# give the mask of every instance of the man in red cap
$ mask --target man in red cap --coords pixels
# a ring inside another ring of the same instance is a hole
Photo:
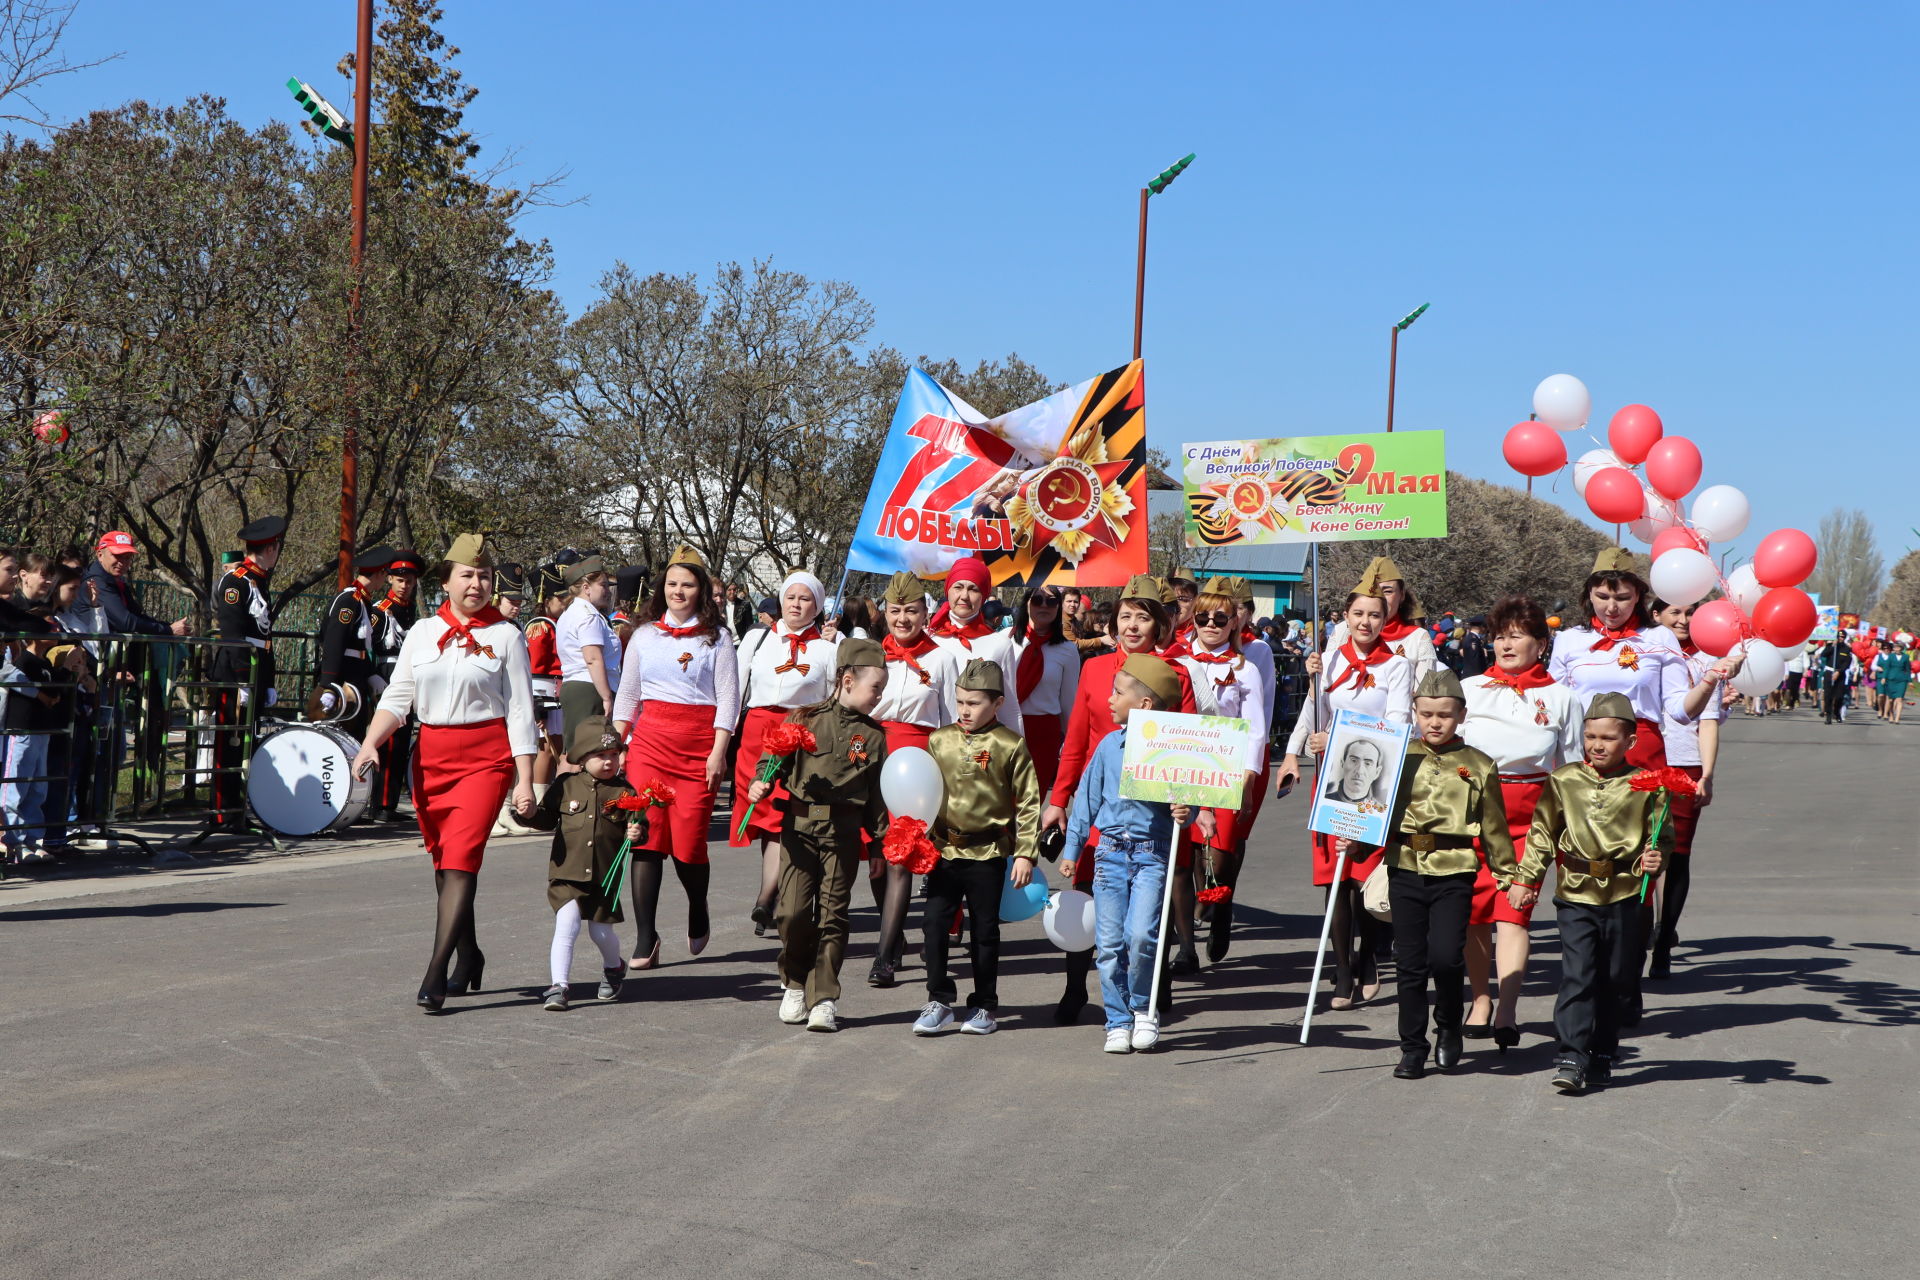
[[[117,705],[102,705],[98,715],[107,732],[95,734],[99,748],[94,763],[94,804],[101,810],[110,799],[121,758],[127,705],[139,710],[135,725],[138,755],[156,777],[160,775],[167,717],[162,680],[150,662],[148,645],[128,645],[122,653],[105,655],[110,665],[120,673],[135,677],[141,693]],[[104,534],[95,545],[96,560],[82,573],[78,604],[90,611],[104,632],[121,636],[172,636],[189,634],[190,622],[185,616],[169,624],[144,613],[129,583],[130,568],[138,550],[131,536],[122,530]],[[97,816],[83,815],[83,821],[98,821]]]
[[[82,575],[81,593],[90,607],[101,610],[106,630],[116,635],[187,635],[191,626],[185,616],[169,625],[143,613],[128,581],[129,570],[138,550],[131,536],[125,532],[113,531],[102,536],[96,545],[96,560]]]
[[[1011,630],[996,630],[981,612],[992,591],[991,573],[980,557],[970,556],[958,560],[948,571],[946,579],[946,603],[931,617],[926,632],[936,643],[954,653],[962,667],[972,659],[986,659],[1001,667],[1006,695],[999,714],[1000,721],[1024,737],[1024,722],[1018,702],[1016,671],[1017,662]]]

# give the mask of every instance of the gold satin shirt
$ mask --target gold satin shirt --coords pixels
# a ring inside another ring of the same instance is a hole
[[[1630,767],[1604,777],[1582,762],[1561,767],[1548,777],[1534,814],[1519,875],[1521,884],[1539,885],[1557,852],[1585,860],[1615,860],[1619,866],[1611,876],[1595,877],[1561,866],[1554,896],[1571,903],[1604,906],[1639,896],[1641,886],[1640,857],[1646,847],[1658,792],[1632,790],[1630,783],[1638,770]],[[1659,842],[1663,851],[1672,847],[1673,824],[1670,813]]]
[[[1434,749],[1416,736],[1408,745],[1394,811],[1394,832],[1386,848],[1390,865],[1432,877],[1476,872],[1480,858],[1472,846],[1418,850],[1408,836],[1437,835],[1478,838],[1497,883],[1504,888],[1519,872],[1494,760],[1457,738]]]
[[[1024,738],[998,721],[982,733],[970,734],[954,724],[933,731],[926,747],[941,769],[946,791],[942,809],[929,834],[944,858],[981,860],[1011,855],[1036,859],[1040,803],[1037,775]]]

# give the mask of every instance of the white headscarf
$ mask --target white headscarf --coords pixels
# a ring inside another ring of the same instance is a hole
[[[817,616],[825,613],[825,595],[822,583],[811,574],[803,570],[794,570],[787,575],[780,585],[779,598],[784,599],[787,588],[797,584],[805,587],[813,597],[816,604]]]

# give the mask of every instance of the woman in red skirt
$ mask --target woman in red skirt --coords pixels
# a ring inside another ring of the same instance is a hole
[[[762,861],[762,884],[752,912],[757,937],[773,925],[780,863],[781,806],[788,793],[777,782],[764,800],[753,806],[745,834],[740,833],[739,818],[747,811],[749,791],[757,775],[764,737],[769,728],[795,709],[823,702],[833,691],[836,640],[825,638],[818,623],[825,601],[824,588],[812,574],[798,569],[786,576],[777,597],[780,615],[772,629],[749,634],[736,653],[741,700],[747,710],[741,728],[733,790],[734,813],[729,822],[729,842],[736,849],[759,845]]]
[[[1138,575],[1129,581],[1115,609],[1111,634],[1117,650],[1084,660],[1066,722],[1064,741],[1040,826],[1065,831],[1068,809],[1095,746],[1116,728],[1109,707],[1114,678],[1126,658],[1135,653],[1154,654],[1172,639],[1173,619],[1163,598],[1163,583],[1149,575]],[[1066,955],[1066,988],[1054,1016],[1061,1023],[1073,1022],[1087,1003],[1086,980],[1093,964],[1093,949]],[[1095,860],[1090,851],[1098,842],[1097,830],[1089,838],[1088,857],[1079,850],[1063,850],[1062,857],[1075,863],[1074,887],[1090,893]],[[1182,693],[1178,705],[1166,709],[1191,713],[1197,709],[1187,669],[1174,662]]]
[[[1499,600],[1489,615],[1489,631],[1496,664],[1486,673],[1463,681],[1467,709],[1460,736],[1496,762],[1509,828],[1517,849],[1522,850],[1540,793],[1552,770],[1583,759],[1582,725],[1584,708],[1571,689],[1554,681],[1541,661],[1551,637],[1543,607],[1526,597]],[[1472,1001],[1462,1030],[1466,1038],[1493,1038],[1502,1051],[1518,1043],[1517,1008],[1530,948],[1529,926],[1533,908],[1514,909],[1505,893],[1499,892],[1483,854],[1479,864],[1470,912],[1465,958]],[[1490,985],[1497,962],[1497,1001]]]
[[[924,582],[912,573],[904,571],[893,574],[883,597],[883,633],[881,641],[888,679],[873,716],[884,728],[889,754],[905,747],[924,748],[933,730],[955,721],[954,691],[965,662],[950,649],[939,644],[927,633],[928,612]],[[895,971],[905,956],[905,924],[911,901],[912,874],[904,864],[889,863],[869,841],[867,848],[869,886],[880,909],[880,935],[868,983],[884,989],[895,985]]]
[[[689,901],[687,948],[696,957],[710,942],[708,834],[718,785],[725,774],[729,745],[739,706],[737,660],[732,639],[721,622],[708,569],[698,552],[685,544],[676,551],[639,616],[631,641],[625,648],[613,717],[615,731],[627,744],[626,777],[643,794],[650,783],[661,782],[673,789],[673,802],[650,812],[648,840],[632,851],[631,872],[638,935],[629,968],[652,969],[659,962],[660,942],[655,919],[665,862],[670,860]]]
[[[532,766],[539,743],[525,636],[492,606],[494,561],[480,534],[458,536],[437,571],[447,602],[408,631],[392,677],[352,766],[362,777],[377,763],[379,749],[412,711],[420,723],[412,765],[412,793],[423,839],[434,863],[438,903],[435,943],[416,1004],[430,1013],[440,1010],[447,994],[478,990],[485,962],[475,936],[474,903],[486,839],[510,788],[514,812],[523,817],[533,812]],[[450,980],[446,967],[457,950],[460,962]]]

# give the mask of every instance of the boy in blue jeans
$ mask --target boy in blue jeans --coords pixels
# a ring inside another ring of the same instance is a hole
[[[1106,1014],[1105,1053],[1151,1050],[1159,1039],[1158,1018],[1147,1012],[1158,969],[1158,928],[1169,861],[1177,830],[1188,824],[1188,806],[1124,799],[1120,794],[1121,760],[1129,717],[1135,710],[1160,710],[1179,701],[1179,677],[1170,663],[1148,654],[1133,654],[1116,673],[1108,708],[1118,731],[1104,736],[1089,760],[1070,813],[1064,848],[1078,851],[1087,841],[1090,829],[1097,832],[1093,889],[1096,917],[1095,950]],[[1207,837],[1212,837],[1212,812],[1203,809],[1198,819]],[[1075,864],[1064,860],[1059,868],[1071,884]]]

